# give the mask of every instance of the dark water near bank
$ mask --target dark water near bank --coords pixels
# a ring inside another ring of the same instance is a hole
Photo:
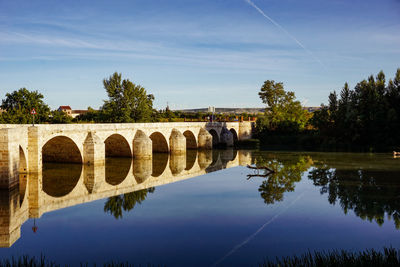
[[[77,190],[84,171],[81,166],[46,165],[47,171],[43,175],[43,192],[57,200],[71,194],[81,201],[79,205],[69,199],[64,208],[50,210],[54,205],[48,197],[47,210],[37,219],[22,220],[20,236],[9,248],[0,248],[0,256],[4,258],[26,254],[33,256],[43,254],[49,259],[58,263],[75,265],[81,262],[101,263],[113,260],[142,264],[164,264],[168,266],[216,266],[255,265],[267,257],[288,256],[314,250],[344,249],[354,251],[372,248],[380,250],[385,246],[400,247],[400,159],[395,159],[389,154],[314,153],[300,152],[265,152],[255,151],[221,152],[215,151],[210,155],[193,155],[200,160],[195,162],[188,157],[181,159],[165,159],[161,156],[146,167],[131,166],[131,160],[114,159],[105,167],[105,182],[113,186],[122,186],[126,179],[136,179],[135,184],[144,187],[137,191],[91,201],[90,196],[96,194],[96,183],[91,187],[85,182],[86,193],[81,193]],[[1,239],[13,233],[13,211],[26,194],[23,182],[16,192],[1,192],[1,223],[9,227],[1,227]],[[276,172],[270,175],[266,171],[249,169],[245,165],[251,163],[272,168]],[[202,175],[187,179],[183,174],[197,168]],[[152,186],[152,179],[159,182],[163,179],[175,179],[174,183]],[[140,170],[151,178],[138,175],[130,177],[131,171]],[[170,176],[164,175],[162,170],[170,168]],[[209,159],[200,162],[201,156]]]

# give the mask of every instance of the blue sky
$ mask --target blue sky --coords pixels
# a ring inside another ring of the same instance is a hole
[[[164,109],[168,101],[172,109],[207,107],[263,107],[257,93],[266,79],[284,82],[285,89],[294,91],[298,99],[308,106],[318,105],[325,102],[330,91],[340,90],[346,80],[352,87],[359,81],[382,70],[391,78],[400,66],[400,0],[252,0],[259,10],[245,0],[192,0],[82,1],[0,1],[0,97],[4,99],[5,93],[24,87],[42,92],[47,103],[53,108],[63,105],[70,105],[74,109],[82,109],[89,106],[98,108],[107,97],[101,81],[116,71],[134,82],[143,86],[155,96],[155,107]],[[260,11],[273,20],[275,24],[262,15]]]

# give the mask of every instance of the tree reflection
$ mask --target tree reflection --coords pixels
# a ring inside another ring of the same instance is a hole
[[[256,157],[256,166],[261,167],[266,166],[275,171],[267,175],[269,170],[262,170],[267,177],[259,187],[258,191],[266,204],[272,204],[276,202],[283,201],[285,192],[292,192],[295,188],[295,183],[300,181],[303,173],[310,167],[313,162],[310,156],[300,155],[296,157],[291,157],[278,156],[275,154],[264,154]]]
[[[155,187],[150,187],[150,188],[137,191],[121,195],[110,197],[108,199],[105,203],[104,208],[104,212],[108,213],[112,215],[117,219],[123,218],[123,211],[128,211],[128,212],[134,208],[136,204],[140,204],[147,198],[147,194],[155,191]]]
[[[392,218],[397,229],[400,229],[400,190],[399,171],[393,168],[384,170],[380,167],[368,165],[365,164],[360,166],[349,168],[343,168],[343,166],[336,167],[334,162],[330,164],[323,161],[317,164],[314,169],[310,171],[309,178],[313,181],[314,185],[319,186],[321,194],[328,194],[328,200],[330,204],[334,204],[339,203],[345,214],[351,209],[359,217],[370,222],[374,221],[379,225],[383,225],[385,218],[385,214],[390,221]]]

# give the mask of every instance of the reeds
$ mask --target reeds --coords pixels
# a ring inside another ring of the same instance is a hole
[[[325,266],[329,267],[344,266],[352,267],[371,266],[377,267],[384,266],[400,266],[400,251],[393,248],[384,248],[383,252],[372,249],[360,252],[350,252],[343,250],[340,251],[336,250],[328,252],[308,252],[298,256],[293,256],[278,258],[275,261],[265,260],[264,263],[259,264],[260,267],[290,267],[305,266],[310,267]]]

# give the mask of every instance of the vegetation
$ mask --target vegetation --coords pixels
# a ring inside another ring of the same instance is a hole
[[[32,123],[32,118],[31,111],[34,107],[37,113],[35,117],[37,123],[41,122],[45,122],[49,120],[50,109],[49,109],[48,105],[43,102],[43,95],[36,91],[30,91],[25,88],[22,88],[17,91],[12,92],[6,94],[6,98],[2,100],[1,108],[7,111],[0,114],[0,123],[21,124],[25,124]]]
[[[343,250],[339,251],[336,250],[328,252],[309,252],[299,256],[284,257],[280,259],[278,258],[274,261],[266,260],[258,266],[269,267],[295,267],[300,266],[315,267],[319,266],[340,267],[344,266],[351,267],[374,266],[399,266],[400,262],[400,251],[393,248],[384,248],[383,252],[372,249],[360,252],[351,252]]]
[[[265,134],[287,132],[297,132],[304,129],[307,119],[307,112],[303,110],[300,102],[296,100],[294,92],[287,92],[284,90],[283,83],[277,83],[274,81],[266,80],[260,90],[259,95],[262,100],[267,106],[264,116],[257,121],[257,126],[259,131]]]
[[[377,150],[390,150],[397,149],[400,143],[400,135],[397,133],[400,128],[400,67],[393,80],[386,83],[385,74],[381,71],[375,78],[371,75],[369,78],[358,83],[352,91],[346,82],[340,93],[340,97],[334,92],[329,95],[329,104],[315,113],[311,123],[316,128],[323,143],[341,147],[360,148],[372,151]]]
[[[292,92],[285,92],[282,83],[276,83],[272,81],[266,81],[260,91],[259,95],[263,102],[267,104],[265,115],[257,121],[257,133],[262,145],[270,148],[273,144],[283,145],[290,149],[314,149],[376,151],[390,151],[399,149],[400,139],[398,132],[400,128],[400,68],[393,79],[386,83],[386,78],[382,71],[375,77],[371,76],[366,80],[360,81],[352,91],[346,82],[339,95],[333,91],[328,98],[328,105],[322,105],[321,109],[316,111],[312,114],[304,111]]]
[[[400,251],[392,248],[384,248],[383,251],[378,251],[373,249],[357,252],[351,252],[344,250],[339,251],[335,250],[327,252],[308,252],[298,256],[291,256],[279,258],[275,260],[267,260],[257,265],[261,267],[298,267],[302,266],[315,267],[320,266],[339,267],[346,266],[351,267],[374,266],[384,267],[385,266],[400,266]],[[17,259],[13,258],[9,259],[4,259],[0,261],[0,267],[57,267],[61,265],[53,262],[47,261],[43,255],[40,259],[34,257],[30,257],[25,255]],[[139,265],[126,262],[116,262],[112,261],[112,262],[102,264],[102,266],[109,267],[123,267],[146,266],[156,266],[151,264]],[[96,266],[96,264],[81,263],[80,266]],[[62,265],[63,266],[70,266],[68,265]]]
[[[116,122],[120,123],[131,122],[142,122],[151,121],[153,107],[152,109],[154,97],[151,93],[148,95],[146,91],[142,86],[134,84],[128,79],[122,80],[121,74],[115,73],[107,79],[102,80],[104,87],[108,95],[109,99],[105,101],[101,109],[105,122]]]
[[[30,91],[25,88],[22,88],[17,91],[10,93],[6,93],[6,98],[2,100],[1,108],[5,111],[0,113],[0,123],[19,124],[29,124],[33,122],[31,111],[35,109],[36,113],[35,118],[35,123],[69,123],[72,119],[63,112],[55,111],[50,111],[49,107],[43,100],[43,95],[37,91]]]

